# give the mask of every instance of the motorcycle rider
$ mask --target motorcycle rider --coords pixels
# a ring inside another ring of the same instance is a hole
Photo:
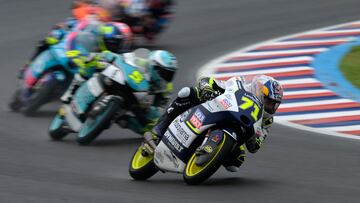
[[[150,41],[154,40],[155,36],[163,30],[167,25],[172,17],[174,4],[174,0],[97,0],[98,5],[106,10],[111,14],[112,20],[116,21],[120,21],[125,23],[129,25],[132,29],[134,33],[143,34],[146,39]]]
[[[148,80],[151,86],[147,94],[150,95],[154,95],[154,99],[150,103],[142,101],[133,96],[128,97],[127,104],[129,104],[128,108],[136,115],[132,117],[126,116],[119,120],[119,124],[124,128],[128,128],[140,134],[141,134],[152,129],[159,117],[158,113],[167,103],[173,90],[173,85],[172,81],[177,69],[177,58],[170,52],[163,50],[156,50],[146,53],[148,49],[139,49],[132,52],[123,54],[125,62],[136,67],[139,71],[145,75],[145,79]],[[142,57],[138,57],[137,52],[141,51],[143,52]]]
[[[125,115],[121,116],[116,122],[123,128],[128,128],[138,133],[142,134],[152,128],[157,120],[159,108],[161,108],[166,104],[173,89],[172,80],[177,69],[177,58],[171,53],[164,50],[155,50],[150,52],[149,50],[142,48],[143,49],[138,49],[132,52],[126,53],[120,55],[112,52],[106,51],[97,55],[97,65],[102,67],[103,70],[106,66],[112,64],[120,56],[126,64],[133,66],[136,70],[128,77],[138,83],[143,80],[147,80],[150,84],[150,88],[146,95],[154,95],[153,100],[148,100],[145,98],[138,99],[131,89],[112,90],[115,92],[120,90],[122,95],[126,95],[126,109],[130,111],[136,116]],[[61,113],[62,110],[58,111],[64,120],[64,117]],[[134,72],[138,72],[135,76]],[[70,94],[72,96],[75,91]]]
[[[109,51],[116,53],[121,53],[128,50],[130,46],[132,34],[130,29],[126,24],[122,23],[114,22],[102,23],[98,21],[89,19],[91,20],[82,20],[77,26],[77,31],[70,33],[66,42],[66,50],[65,54],[69,61],[71,67],[79,69],[79,73],[75,75],[73,80],[68,89],[61,98],[62,102],[69,103],[73,94],[78,87],[95,73],[100,71],[104,68],[97,64],[100,56],[98,53]]]
[[[190,108],[212,99],[225,92],[224,81],[216,80],[212,77],[204,77],[206,78],[201,78],[196,87],[183,87],[178,93],[177,97],[169,106],[152,130],[144,134],[145,140],[145,145],[144,145],[148,152],[153,153],[154,144],[158,143],[164,133],[166,132],[167,128],[176,117]],[[280,83],[272,77],[264,75],[260,75],[253,78],[250,84],[246,84],[244,77],[239,77],[239,79],[244,85],[246,91],[255,92],[260,92],[264,98],[264,111],[262,123],[262,130],[258,132],[244,144],[250,153],[256,153],[260,148],[267,135],[269,134],[269,130],[273,122],[273,116],[275,113],[281,102],[283,94],[283,89]],[[228,158],[223,164],[228,171],[236,172],[245,159],[245,147],[242,145],[233,149]],[[206,153],[204,150],[200,153]]]
[[[54,30],[59,35],[51,35],[45,38],[46,44],[36,52],[31,63],[38,63],[36,68],[42,70],[46,63],[37,60],[42,60],[41,58],[35,57],[43,53],[51,46],[58,46],[55,56],[47,53],[51,58],[55,57],[62,61],[60,65],[66,65],[71,68],[80,71],[74,77],[68,89],[60,99],[65,103],[69,102],[72,93],[82,82],[91,77],[94,72],[99,71],[100,67],[96,66],[97,57],[96,53],[104,51],[120,52],[127,51],[131,43],[132,35],[130,28],[124,23],[113,22],[103,23],[91,18],[89,18],[76,23],[74,30],[68,32],[61,28]],[[26,76],[27,80],[22,95],[10,102],[9,106],[12,110],[17,111],[23,106],[24,100],[31,93],[33,85],[35,85],[41,75],[34,75],[30,72],[26,71],[28,66],[26,64],[20,71],[19,78],[22,79]],[[47,42],[52,42],[51,44]]]
[[[28,62],[27,61],[21,69],[20,69],[18,77],[21,79],[23,78],[23,74],[26,69],[33,60],[41,53],[46,50],[51,46],[57,44],[66,37],[66,36],[71,30],[75,28],[77,24],[77,20],[73,18],[68,18],[63,22],[59,23],[53,26],[51,30],[46,36],[44,39],[40,40],[37,44],[34,52],[31,56]]]
[[[74,48],[74,44],[77,44],[79,40],[77,41],[75,37],[79,32],[89,32],[94,35],[101,35],[98,37],[92,37],[96,40],[101,41],[102,33],[98,31],[98,27],[102,26],[104,24],[94,16],[88,16],[80,20],[72,17],[68,18],[63,22],[56,24],[44,39],[40,40],[37,46],[35,51],[30,58],[30,59],[20,70],[19,78],[21,79],[25,70],[32,61],[41,53],[45,51],[50,47],[57,44],[63,40],[65,40],[67,44],[71,44]],[[132,34],[130,29],[127,25],[123,23],[113,22],[108,22],[116,25],[120,31],[124,36],[123,43],[127,45],[123,47],[128,47],[132,39]],[[72,49],[72,47],[66,46],[64,51],[71,51],[68,49]],[[98,45],[96,46],[101,46],[101,43],[93,43]]]

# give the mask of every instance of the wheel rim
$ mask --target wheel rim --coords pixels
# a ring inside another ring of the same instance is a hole
[[[139,148],[135,154],[132,160],[132,164],[131,164],[133,169],[139,169],[143,167],[149,163],[149,162],[153,160],[153,156],[149,155],[150,156],[143,156],[142,153],[142,147],[139,147]]]
[[[202,171],[206,168],[207,168],[209,164],[213,162],[214,158],[215,159],[222,148],[224,144],[226,139],[227,139],[227,135],[226,137],[225,135],[221,143],[217,147],[214,154],[210,160],[210,161],[205,164],[206,165],[200,166],[196,165],[196,161],[197,157],[195,153],[192,155],[186,167],[185,172],[187,176],[194,176],[201,172]]]

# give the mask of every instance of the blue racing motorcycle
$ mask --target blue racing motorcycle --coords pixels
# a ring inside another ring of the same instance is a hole
[[[64,40],[39,54],[29,65],[24,71],[23,75],[19,81],[19,87],[15,92],[9,106],[14,111],[21,111],[26,115],[31,115],[44,104],[58,98],[63,94],[70,84],[75,73],[78,72],[78,69],[74,69],[69,66],[64,47]]]
[[[137,101],[141,101],[142,107],[151,105],[155,99],[154,95],[149,95],[150,87],[149,82],[145,79],[145,75],[139,70],[125,62],[123,57],[119,55],[112,62],[106,64],[106,68],[99,74],[95,75],[79,87],[76,91],[71,102],[62,106],[50,125],[49,130],[49,136],[54,140],[60,140],[65,137],[68,133],[78,133],[77,140],[78,144],[85,145],[91,143],[103,130],[109,128],[113,122],[120,124],[126,122],[130,118],[134,118],[133,113],[133,109],[129,109],[135,96]],[[157,108],[142,108],[149,109],[147,113],[149,120],[158,118]]]

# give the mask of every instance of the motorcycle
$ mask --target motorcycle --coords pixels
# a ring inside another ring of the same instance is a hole
[[[13,96],[9,106],[14,111],[21,111],[27,116],[31,115],[39,108],[46,103],[59,98],[65,91],[70,84],[73,77],[73,75],[79,70],[71,68],[68,64],[68,60],[64,52],[64,42],[59,42],[61,43],[52,46],[38,55],[28,66],[24,71],[19,83],[18,87]]]
[[[77,142],[82,145],[90,144],[103,130],[108,129],[115,121],[122,127],[121,123],[130,117],[133,117],[131,110],[129,110],[128,98],[133,95],[137,96],[138,101],[142,101],[143,106],[150,106],[154,99],[153,95],[148,95],[150,85],[143,74],[133,66],[125,62],[124,57],[118,56],[113,62],[108,64],[106,68],[99,74],[94,76],[79,87],[76,91],[70,104],[64,104],[55,117],[49,127],[49,136],[54,140],[62,140],[69,132],[77,133]],[[158,117],[157,109],[153,108],[149,108],[148,118],[150,119]],[[132,93],[130,96],[129,89]]]
[[[256,96],[248,91],[244,90],[243,83],[238,80],[228,80],[225,85],[225,92],[211,100],[191,108],[174,119],[158,143],[145,134],[145,142],[137,149],[132,158],[129,167],[129,173],[132,178],[136,180],[145,180],[149,178],[159,171],[166,172],[182,173],[185,183],[192,185],[200,184],[214,174],[218,169],[226,160],[234,147],[243,144],[254,135],[257,131],[261,129],[263,106],[262,101]]]

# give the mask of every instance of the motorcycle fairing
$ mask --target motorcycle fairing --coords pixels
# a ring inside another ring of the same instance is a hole
[[[93,77],[88,80],[88,81],[81,85],[74,95],[71,103],[73,107],[75,112],[78,114],[82,114],[86,112],[88,108],[104,91],[103,87],[101,85],[98,80],[98,77]]]
[[[124,74],[126,79],[126,83],[133,89],[136,91],[140,92],[144,92],[149,90],[150,89],[150,85],[148,82],[148,80],[145,75],[138,70],[134,67],[126,63],[125,62],[123,58],[119,57],[117,57],[115,61],[112,63],[115,63],[117,67],[121,68]]]
[[[41,77],[44,73],[48,71],[52,68],[59,66],[63,67],[64,69],[65,70],[74,74],[78,72],[78,70],[69,67],[69,61],[67,57],[65,55],[64,42],[61,42],[57,44],[52,46],[47,50],[44,51],[37,56],[30,64],[25,76],[25,84],[29,86],[30,87],[36,83],[37,79]]]
[[[46,71],[50,68],[55,66],[58,65],[57,61],[50,52],[51,51],[48,50],[44,51],[36,58],[34,60],[29,66],[29,68],[31,71],[33,77],[38,78]]]

